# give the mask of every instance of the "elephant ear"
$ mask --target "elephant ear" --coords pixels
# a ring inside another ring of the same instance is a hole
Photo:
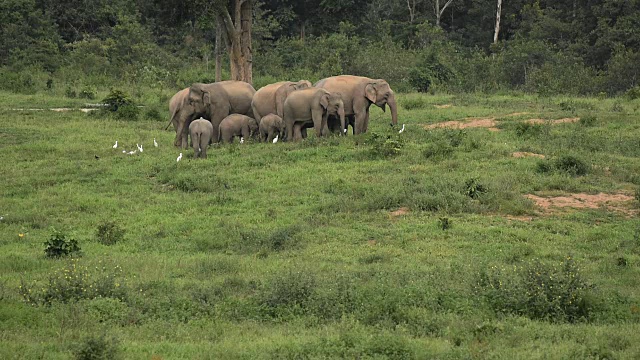
[[[375,88],[374,83],[370,83],[366,85],[365,90],[365,97],[372,102],[375,103],[377,98],[377,92]]]
[[[320,101],[320,105],[325,109],[329,108],[328,107],[329,101],[329,94],[327,93],[322,95]]]
[[[203,101],[205,105],[209,105],[211,104],[210,93],[206,91],[203,91]]]

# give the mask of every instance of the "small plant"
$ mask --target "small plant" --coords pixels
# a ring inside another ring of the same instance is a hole
[[[635,189],[634,197],[637,203],[637,205],[639,205],[640,207],[640,187],[639,187]]]
[[[68,238],[65,234],[54,229],[53,233],[51,235],[49,240],[44,243],[46,245],[45,249],[45,253],[47,257],[52,258],[57,258],[69,256],[74,255],[80,255],[81,250],[76,239]]]
[[[587,127],[589,127],[594,126],[597,120],[596,116],[594,115],[588,115],[581,117],[579,121],[580,125]]]
[[[407,98],[403,98],[401,105],[404,108],[408,110],[421,109],[428,107],[429,105],[425,98],[419,97],[411,97]]]
[[[72,259],[65,267],[53,272],[43,285],[36,282],[28,283],[22,279],[19,291],[25,302],[31,305],[49,305],[55,302],[65,303],[85,299],[108,298],[125,299],[126,293],[125,280],[122,276],[122,269],[116,265],[113,269],[105,266],[96,267],[90,271],[88,267],[81,265],[77,259]]]
[[[290,314],[300,314],[305,313],[309,304],[316,292],[316,277],[311,273],[299,271],[288,271],[276,276],[265,286],[259,291],[257,300],[259,304],[269,316],[278,317]]]
[[[564,111],[568,111],[573,112],[576,110],[576,106],[575,102],[571,101],[563,101],[558,104],[560,109]]]
[[[96,98],[96,89],[88,86],[86,86],[82,88],[78,94],[79,98],[92,100]]]
[[[626,91],[624,95],[627,99],[632,100],[634,100],[640,98],[640,86],[634,86]]]
[[[77,93],[76,92],[73,88],[69,87],[68,86],[65,90],[65,96],[69,98],[75,98],[77,97]]]
[[[617,102],[614,102],[611,108],[611,111],[614,112],[624,112],[624,108],[623,104],[619,101],[615,101]]]
[[[452,222],[449,218],[445,217],[441,217],[440,219],[439,217],[439,227],[444,231],[445,231],[451,228],[452,224]]]
[[[90,336],[86,338],[79,344],[77,344],[73,352],[74,358],[77,360],[116,360],[122,358],[121,349],[120,349],[118,340],[114,337],[108,337],[103,334],[99,336]]]
[[[99,242],[105,245],[113,245],[120,241],[124,239],[125,230],[113,221],[108,221],[98,226],[96,236]]]
[[[523,137],[528,136],[526,137],[536,136],[542,133],[542,125],[540,124],[534,124],[527,122],[521,122],[516,124],[515,129],[516,136]]]
[[[153,107],[146,110],[144,115],[146,119],[151,120],[160,121],[164,120],[162,115],[158,109],[154,107]]]
[[[400,152],[404,144],[403,140],[398,137],[387,136],[386,138],[379,134],[375,133],[371,133],[367,141],[368,144],[371,145],[371,154],[375,157],[380,157],[384,158],[393,157],[400,154]]]
[[[129,95],[122,91],[116,89],[112,89],[108,96],[101,101],[106,105],[108,111],[116,112],[120,107],[128,105],[133,105],[133,101]]]
[[[574,156],[568,155],[564,155],[557,158],[554,162],[554,167],[559,171],[565,172],[573,176],[582,176],[587,174],[589,166],[585,162],[578,158]]]
[[[482,184],[478,182],[478,179],[474,178],[469,178],[465,183],[465,189],[464,194],[473,199],[477,199],[480,195],[487,192],[487,188]]]

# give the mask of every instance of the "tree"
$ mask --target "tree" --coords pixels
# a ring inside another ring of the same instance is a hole
[[[227,49],[230,61],[231,80],[243,81],[252,84],[252,46],[251,42],[252,14],[252,0],[218,0],[214,2],[218,20],[222,25],[227,43]]]
[[[500,26],[501,12],[502,0],[497,0],[497,8],[496,19],[494,36],[493,43],[496,44],[498,40],[498,38]]]
[[[440,0],[435,0],[434,5],[434,12],[436,16],[436,25],[440,27],[440,22],[442,14],[443,14],[446,9],[453,1],[454,0],[447,0],[445,4],[441,7],[440,6]]]

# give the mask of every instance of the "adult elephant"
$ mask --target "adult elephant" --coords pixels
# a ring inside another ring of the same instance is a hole
[[[312,87],[311,81],[301,80],[297,82],[285,81],[270,84],[265,86],[256,91],[252,101],[252,110],[256,120],[260,122],[263,117],[269,114],[275,114],[282,118],[284,115],[283,106],[284,108],[284,103],[289,94],[295,91]]]
[[[288,141],[301,139],[303,135],[303,129],[312,125],[316,132],[316,136],[322,136],[327,125],[327,117],[330,115],[336,116],[340,118],[342,127],[344,127],[345,115],[344,105],[342,100],[340,94],[317,88],[310,88],[293,92],[286,99],[284,105],[284,119]],[[294,128],[296,129],[294,137]]]
[[[382,79],[372,79],[365,77],[344,75],[326,78],[321,80],[314,85],[317,88],[322,88],[328,91],[341,93],[347,120],[353,126],[354,134],[358,134],[366,132],[368,128],[369,118],[369,108],[372,103],[386,111],[386,104],[391,110],[392,124],[397,125],[397,106],[394,93],[387,82]],[[340,129],[345,129],[344,124]]]
[[[169,122],[165,129],[166,131],[172,123],[176,134],[176,143],[178,139],[178,125],[181,123],[188,124],[196,118],[201,116],[201,114],[197,114],[193,105],[189,104],[187,100],[189,93],[189,88],[186,88],[179,91],[170,99],[169,106],[170,121]],[[181,143],[184,148],[186,148],[188,132],[188,126],[186,126],[184,131],[181,134]]]
[[[250,84],[240,81],[223,81],[209,84],[195,83],[190,87],[186,100],[186,105],[194,112],[188,116],[180,117],[177,125],[175,142],[175,146],[181,146],[185,149],[187,145],[182,134],[188,129],[189,122],[196,117],[200,116],[211,121],[214,131],[212,138],[217,141],[220,122],[228,115],[234,113],[246,115],[252,117],[251,103],[255,90]]]

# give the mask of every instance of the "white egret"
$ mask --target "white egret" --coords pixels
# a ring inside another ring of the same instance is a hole
[[[137,147],[140,152],[143,152],[143,148],[142,145],[136,144]]]
[[[132,150],[134,151],[131,151],[127,154],[132,155],[133,155],[137,153],[137,150]]]
[[[274,142],[274,144],[278,142],[278,140],[279,134],[277,135],[276,136],[272,141],[273,144]]]
[[[240,144],[243,144],[244,143],[244,139],[242,136],[240,139]]]
[[[400,129],[398,133],[399,133],[399,134],[404,132],[405,128],[405,124],[403,124],[401,129]]]
[[[181,153],[180,152],[179,156],[178,156],[176,161],[179,162],[181,159],[183,154]]]
[[[122,153],[126,153],[126,150],[123,150]]]
[[[158,144],[155,138],[153,140],[154,147],[158,147]]]
[[[118,142],[117,139],[115,143],[112,147],[114,149],[116,149],[118,146]]]

